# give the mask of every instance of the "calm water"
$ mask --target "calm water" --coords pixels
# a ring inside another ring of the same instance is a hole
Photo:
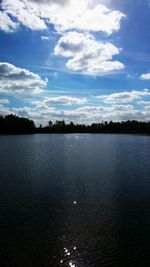
[[[0,266],[19,267],[25,267],[70,266],[74,267],[127,266],[150,266],[150,137],[146,136],[118,135],[92,135],[88,134],[60,135],[48,135],[8,136],[0,136]]]

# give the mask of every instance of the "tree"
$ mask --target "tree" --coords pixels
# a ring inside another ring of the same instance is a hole
[[[48,124],[49,127],[52,127],[53,124],[51,120],[50,120]]]

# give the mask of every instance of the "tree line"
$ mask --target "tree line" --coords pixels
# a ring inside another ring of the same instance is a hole
[[[19,134],[34,133],[36,128],[35,129],[35,125],[33,121],[26,118],[22,118],[12,114],[10,115],[4,116],[0,116],[0,134]]]
[[[41,124],[39,127],[36,127],[34,121],[11,114],[12,115],[0,116],[0,134],[19,134],[42,133],[117,133],[146,134],[150,134],[150,121],[144,122],[145,121],[130,120],[118,122],[109,121],[111,122],[104,121],[97,123],[93,123],[89,125],[81,124],[76,124],[72,122],[68,123],[67,123],[63,120],[57,120],[53,123],[52,121],[49,121],[48,125],[44,127],[43,128]]]

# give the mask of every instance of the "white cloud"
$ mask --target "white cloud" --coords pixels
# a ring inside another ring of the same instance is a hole
[[[12,17],[16,19],[18,23],[19,23],[33,30],[43,30],[47,29],[47,27],[45,22],[40,16],[40,8],[39,10],[33,6],[26,0],[3,0],[1,4],[1,6],[4,11],[7,15],[7,16],[10,15],[9,18],[11,22],[13,22]]]
[[[134,106],[132,105],[114,105],[112,106],[112,110],[116,111],[114,110],[119,111],[130,111],[134,109]]]
[[[90,98],[86,105],[78,108],[75,108],[72,106],[66,108],[64,105],[61,109],[54,107],[50,107],[49,105],[39,104],[44,102],[45,98],[42,100],[38,102],[40,103],[31,102],[33,106],[28,107],[26,106],[17,108],[13,108],[8,107],[8,108],[0,106],[0,114],[6,114],[13,113],[18,115],[24,117],[34,120],[38,126],[41,122],[43,125],[47,125],[48,121],[52,119],[52,121],[65,119],[66,122],[74,121],[76,123],[85,123],[89,124],[95,122],[99,122],[107,120],[107,121],[114,120],[112,121],[131,120],[144,120],[142,121],[150,120],[150,111],[149,106],[142,106],[142,107],[135,105],[136,101],[133,105],[127,103],[121,104],[117,104],[111,103],[108,105],[101,103],[100,105],[96,104],[90,105]]]
[[[85,103],[86,103],[86,99],[84,98],[73,97],[67,96],[58,96],[54,97],[45,97],[44,100],[38,101],[32,101],[32,104],[36,105],[38,107],[43,107],[47,108],[51,105],[52,105],[56,104],[55,105],[59,104],[64,105],[81,105]]]
[[[144,108],[146,111],[150,111],[150,105],[146,106],[144,106]]]
[[[51,23],[52,22],[55,26],[55,28],[59,31],[63,31],[75,29],[86,31],[99,31],[103,32],[107,34],[111,34],[115,31],[118,31],[120,28],[120,24],[121,20],[124,16],[124,14],[119,11],[116,10],[112,11],[108,9],[105,5],[97,4],[91,7],[90,6],[89,1],[83,0],[81,0],[77,2],[76,0],[72,0],[69,5],[66,5],[63,9],[59,7],[55,8],[52,12],[50,16]]]
[[[150,101],[138,101],[138,104],[140,104],[144,106],[145,106],[149,105],[150,107]]]
[[[7,32],[12,32],[17,30],[19,25],[19,24],[13,21],[6,12],[2,11],[4,12],[0,11],[0,30]]]
[[[120,29],[121,19],[126,16],[121,12],[117,10],[111,10],[98,1],[88,0],[40,0],[3,0],[0,5],[1,6],[0,17],[0,29],[9,32],[13,32],[21,25],[22,25],[32,30],[45,30],[49,28],[51,24],[52,24],[57,32],[63,35],[55,49],[55,55],[62,55],[69,58],[71,53],[72,55],[66,65],[69,70],[78,71],[84,74],[94,75],[98,75],[123,69],[124,65],[117,60],[112,60],[112,57],[119,54],[120,50],[116,46],[109,42],[103,43],[98,42],[92,35],[85,34],[85,32],[101,32],[109,35]],[[76,47],[78,42],[82,44],[82,50],[76,52],[71,50],[74,46]],[[41,40],[49,40],[49,37],[42,35]],[[72,42],[70,44],[69,35],[71,39],[71,33],[73,36]],[[69,48],[63,46],[63,42],[67,42],[65,44]],[[75,31],[81,31],[84,33],[79,33]],[[80,41],[76,39],[81,39]]]
[[[17,115],[21,117],[32,118],[32,119],[37,117],[38,116],[37,112],[38,111],[33,108],[29,107],[24,106],[26,107],[12,108],[12,112]]]
[[[72,32],[67,32],[64,36],[60,38],[54,50],[54,54],[63,56],[67,58],[70,58],[66,64],[69,70],[78,71],[90,75],[99,75],[117,70],[123,69],[124,65],[120,62],[116,60],[113,60],[113,56],[120,54],[120,49],[111,43],[107,42],[108,43],[104,43],[97,41],[91,34],[87,34],[79,33],[74,31]]]
[[[29,1],[40,4],[41,5],[46,5],[55,4],[64,5],[69,3],[69,0],[29,0]]]
[[[145,73],[147,74],[142,74],[140,77],[141,80],[150,80],[150,73]]]
[[[107,34],[111,34],[115,31],[118,31],[120,28],[121,19],[125,16],[123,13],[117,10],[112,10],[108,9],[105,5],[94,2],[96,1],[80,0],[81,1],[73,0],[62,0],[64,1],[56,0],[44,0],[40,1],[30,0],[3,0],[1,4],[2,9],[9,15],[13,16],[18,22],[27,27],[33,30],[45,30],[48,24],[52,23],[57,31],[66,31],[70,30],[75,29],[86,31],[99,31],[103,32]]]
[[[0,92],[9,93],[16,93],[21,94],[19,93],[30,94],[34,94],[42,92],[44,88],[47,84],[47,79],[43,80],[42,80],[40,76],[26,69],[22,69],[15,66],[6,62],[0,62],[0,81],[1,85],[0,88]]]
[[[46,41],[50,39],[48,36],[41,36],[41,40],[45,41],[46,39]]]
[[[0,105],[0,116],[10,115],[8,114],[10,114],[10,110],[9,109],[4,107]]]
[[[60,119],[65,119],[65,121],[70,122],[68,121],[73,121],[76,123],[85,123],[89,124],[95,122],[108,121],[112,120],[112,121],[133,120],[145,120],[145,121],[150,119],[150,111],[148,110],[139,110],[133,107],[128,105],[128,107],[121,107],[117,109],[112,106],[108,107],[100,106],[102,107],[95,106],[89,107],[91,106],[84,106],[84,107],[72,110],[55,110],[50,114],[49,112],[49,117],[50,115],[52,120]]]
[[[81,107],[75,110],[78,112],[81,112],[86,113],[84,112],[89,112],[92,113],[90,112],[104,111],[104,107],[102,106],[90,106],[86,105],[86,106]]]
[[[46,110],[37,110],[37,108],[29,107],[20,107],[18,108],[12,108],[13,113],[17,114],[19,116],[28,118],[37,120],[38,119],[40,118],[42,121],[42,115],[44,119],[45,111]],[[54,108],[49,108],[47,111],[49,114],[54,111]]]
[[[127,91],[115,93],[104,95],[97,96],[97,98],[102,100],[107,103],[123,103],[130,102],[140,99],[145,96],[150,96],[150,91],[147,89],[142,90],[144,91],[140,91],[134,90],[129,92]]]
[[[30,107],[24,106],[26,107],[22,107],[9,109],[10,110],[6,113],[7,110],[6,109],[4,113],[3,111],[4,116],[6,114],[12,113],[17,115],[21,117],[30,118],[28,119],[34,120],[34,122],[38,125],[42,123],[42,125],[47,125],[48,121],[52,119],[52,118],[54,119],[53,113],[54,115],[55,111],[55,108],[40,108],[42,109],[35,107]]]
[[[5,105],[9,104],[9,100],[7,99],[0,99],[0,105]]]

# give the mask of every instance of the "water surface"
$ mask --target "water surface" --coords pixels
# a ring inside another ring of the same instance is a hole
[[[70,266],[74,267],[127,266],[150,266],[150,137],[146,136],[97,134],[66,134],[0,136],[0,266],[19,267],[24,267]]]

